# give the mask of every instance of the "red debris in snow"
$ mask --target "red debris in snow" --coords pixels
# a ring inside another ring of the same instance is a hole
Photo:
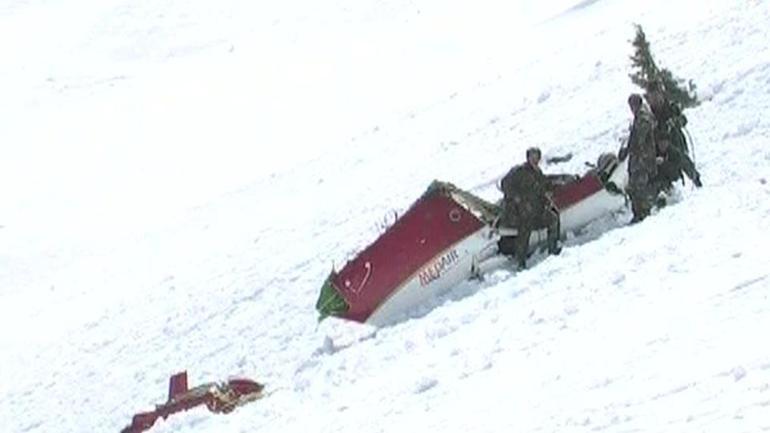
[[[262,397],[263,385],[249,379],[241,378],[232,379],[222,383],[209,383],[198,386],[192,389],[188,389],[187,382],[187,372],[183,371],[172,376],[169,381],[169,394],[167,402],[156,406],[155,411],[141,412],[134,415],[131,424],[123,429],[120,433],[141,433],[151,428],[158,418],[166,419],[169,415],[187,410],[205,404],[210,411],[216,413],[229,413],[236,407],[258,399]]]

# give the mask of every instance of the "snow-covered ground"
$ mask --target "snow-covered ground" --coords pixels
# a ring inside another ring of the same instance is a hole
[[[6,0],[0,7],[0,291],[0,432],[118,432],[135,412],[164,401],[169,374],[187,369],[192,384],[243,375],[266,383],[270,396],[227,415],[212,415],[202,407],[158,423],[153,432],[322,432],[467,431],[770,432],[770,257],[770,3],[761,0],[643,1],[597,0],[389,1],[359,0],[255,2],[247,1]],[[624,101],[633,88],[628,76],[634,23],[643,24],[659,63],[696,82],[703,104],[687,112],[704,188],[680,187],[677,202],[637,226],[625,227],[628,213],[607,218],[571,240],[560,257],[540,258],[525,272],[494,271],[481,283],[468,283],[398,324],[380,330],[334,320],[317,325],[314,303],[327,272],[376,237],[391,211],[402,211],[437,177],[491,199],[499,198],[493,183],[533,145],[542,146],[546,156],[574,152],[574,159],[545,171],[581,173],[602,151],[616,150],[630,118]]]

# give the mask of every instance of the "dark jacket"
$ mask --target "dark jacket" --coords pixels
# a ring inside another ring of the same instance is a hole
[[[651,110],[655,117],[658,123],[658,127],[663,129],[674,128],[681,128],[687,126],[687,119],[684,115],[679,105],[670,101],[666,101],[658,107],[654,106],[651,106]]]
[[[538,215],[545,210],[549,201],[546,193],[553,190],[552,184],[539,168],[535,167],[530,164],[526,163],[514,167],[504,176],[501,182],[501,188],[504,195],[504,205],[507,212],[512,211],[520,215]]]
[[[651,106],[656,121],[655,134],[656,140],[660,141],[665,140],[669,142],[669,146],[673,146],[681,152],[688,154],[688,149],[686,140],[682,130],[687,124],[687,119],[682,112],[680,106],[670,101],[666,101],[660,106]]]

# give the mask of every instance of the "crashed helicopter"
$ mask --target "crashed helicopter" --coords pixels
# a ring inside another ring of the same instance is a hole
[[[498,226],[501,204],[492,203],[446,182],[434,181],[422,195],[386,231],[337,271],[333,269],[323,284],[316,305],[320,320],[331,316],[377,326],[387,325],[402,317],[406,312],[443,294],[464,281],[500,265],[500,255],[511,253],[517,230]],[[600,156],[596,165],[582,176],[560,175],[550,176],[557,186],[552,198],[559,215],[561,235],[580,229],[598,218],[625,206],[623,190],[627,182],[627,160],[620,161],[615,154],[606,153]],[[530,252],[546,242],[546,230],[532,232],[530,240]]]

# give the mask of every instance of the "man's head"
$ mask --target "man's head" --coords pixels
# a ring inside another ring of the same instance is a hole
[[[636,93],[632,93],[628,98],[628,104],[632,112],[632,113],[636,114],[640,108],[642,104],[642,96]]]
[[[530,147],[526,152],[526,156],[527,162],[533,166],[537,167],[542,156],[541,151],[538,147]]]

